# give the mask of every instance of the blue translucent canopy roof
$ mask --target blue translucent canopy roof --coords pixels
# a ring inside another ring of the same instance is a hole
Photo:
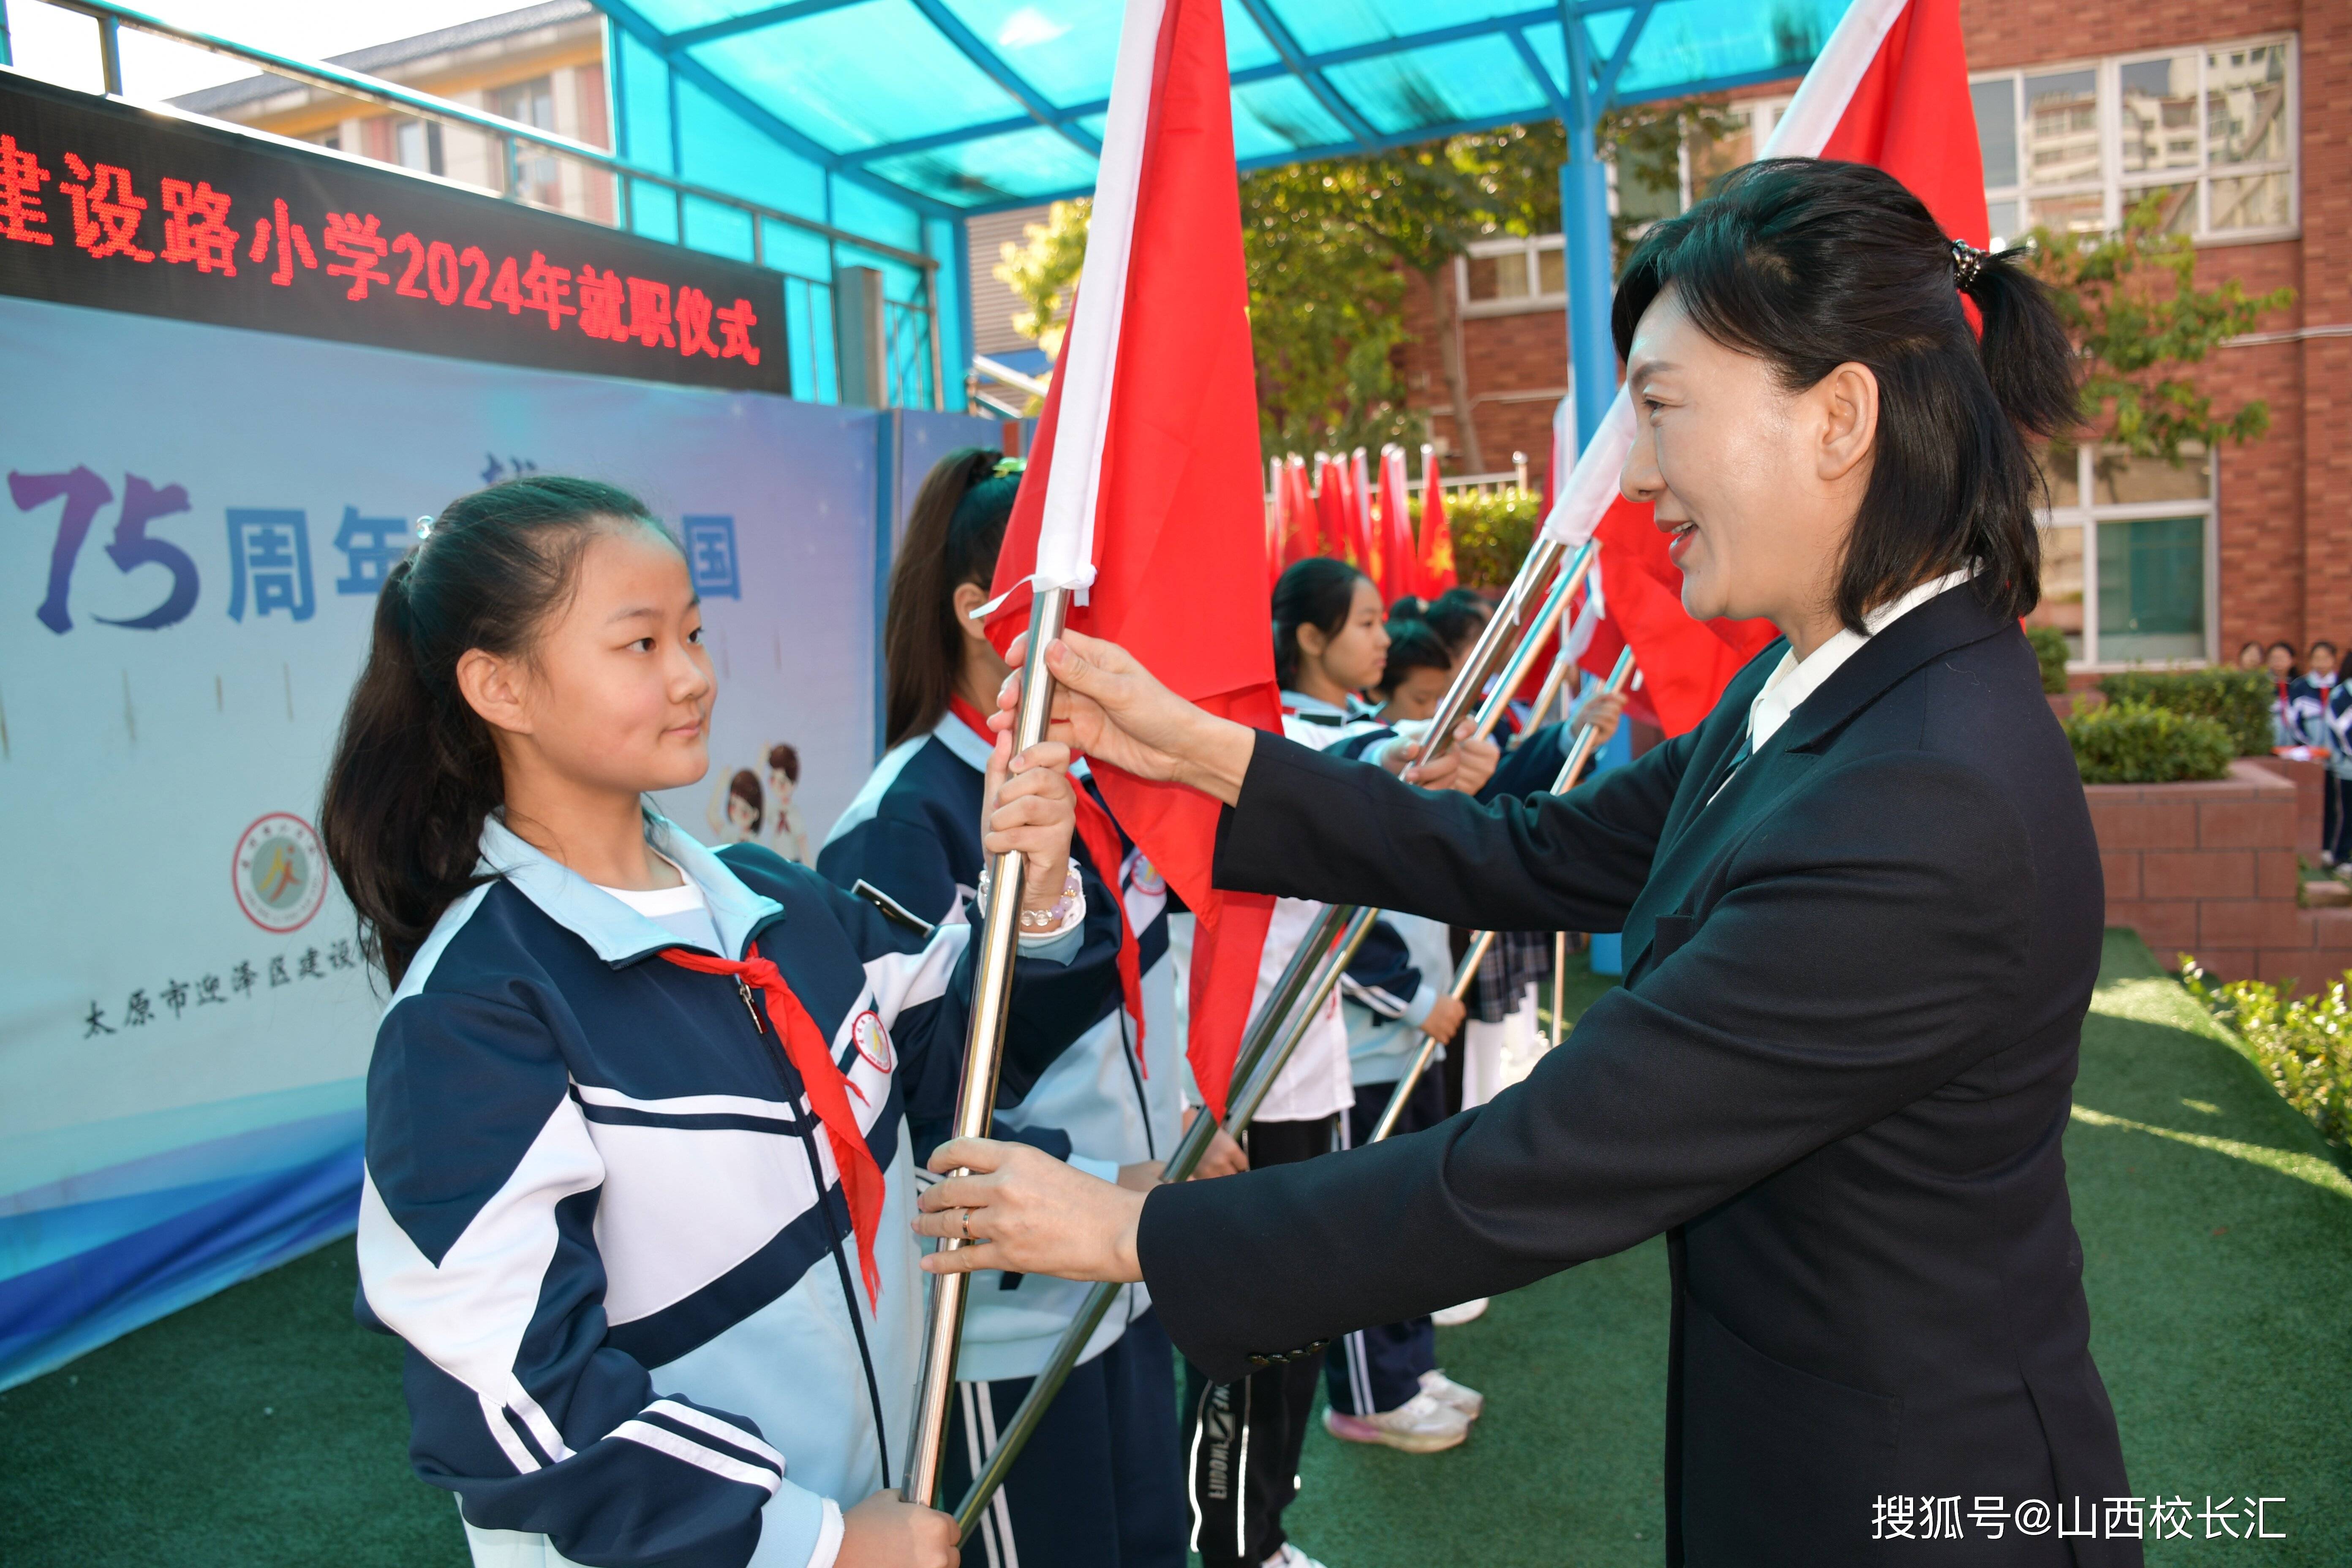
[[[634,47],[657,58],[673,74],[826,173],[942,216],[1018,206],[1091,190],[1123,6],[1111,0],[601,0]],[[1801,75],[1848,0],[1575,0],[1531,6],[1523,0],[1224,0],[1238,156],[1244,168],[1400,145],[1444,134],[1561,115],[1570,102],[1566,24],[1582,27],[1596,85],[1612,87],[1616,103],[1679,96]]]

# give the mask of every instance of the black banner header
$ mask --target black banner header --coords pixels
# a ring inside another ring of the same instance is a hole
[[[0,70],[0,293],[474,360],[726,388],[789,393],[781,280],[776,273],[350,160],[143,110]]]

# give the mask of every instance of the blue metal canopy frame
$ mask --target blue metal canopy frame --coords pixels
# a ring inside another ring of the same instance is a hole
[[[622,151],[667,143],[636,163],[730,186],[681,124],[681,85],[730,116],[716,161],[740,163],[740,130],[761,134],[814,180],[824,224],[856,228],[860,218],[835,210],[855,198],[882,228],[900,211],[951,272],[962,364],[972,353],[963,219],[1091,193],[1123,4],[1111,0],[599,0],[616,31],[614,68]],[[1224,0],[1238,162],[1244,170],[1378,152],[1544,118],[1565,122],[1570,155],[1561,172],[1570,343],[1580,439],[1596,427],[1616,378],[1607,316],[1612,282],[1606,168],[1598,157],[1597,121],[1610,107],[1713,93],[1801,77],[1847,0]],[[650,125],[622,82],[621,35],[662,69],[667,125]]]

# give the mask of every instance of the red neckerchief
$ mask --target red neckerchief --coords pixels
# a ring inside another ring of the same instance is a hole
[[[1125,1008],[1134,1024],[1138,1068],[1148,1079],[1148,1066],[1143,1050],[1144,1022],[1140,984],[1139,946],[1129,923],[1119,884],[1124,855],[1121,834],[1108,814],[1082,784],[1072,780],[1076,805],[1076,830],[1118,910],[1120,936],[1116,963]],[[950,697],[950,712],[993,749],[996,736],[975,708],[959,694]]]
[[[751,1006],[750,988],[759,989],[783,1054],[799,1075],[812,1105],[827,1134],[857,1243],[861,1272],[873,1306],[878,1312],[879,1272],[874,1246],[885,1197],[884,1179],[848,1100],[851,1094],[866,1099],[843,1074],[822,1032],[772,962],[759,954],[755,944],[747,961],[736,962],[677,948],[664,950],[660,956],[688,970],[733,977],[743,989],[746,1006]]]

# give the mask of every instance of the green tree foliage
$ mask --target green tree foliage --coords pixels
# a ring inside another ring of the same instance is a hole
[[[2195,283],[2196,252],[2189,237],[2166,232],[2165,194],[2157,191],[2131,210],[2121,231],[2095,238],[2033,230],[2034,268],[2052,292],[2087,366],[2082,395],[2084,423],[2105,430],[2134,455],[2179,461],[2186,452],[2259,439],[2269,428],[2267,402],[2254,399],[2224,415],[2182,370],[2201,362],[2225,339],[2252,331],[2262,314],[2287,307],[2295,296],[2291,288],[2251,297],[2234,278],[2203,289]]]
[[[1403,319],[1406,270],[1422,277],[1436,312],[1433,332],[1467,466],[1483,470],[1486,456],[1476,448],[1449,274],[1455,259],[1481,238],[1556,232],[1559,226],[1559,169],[1565,157],[1565,133],[1557,121],[1453,137],[1380,154],[1304,163],[1250,174],[1241,180],[1244,252],[1257,370],[1262,437],[1270,451],[1342,450],[1423,438],[1423,417],[1409,407],[1401,353],[1410,336]],[[1604,154],[1617,160],[1622,190],[1635,194],[1617,223],[1620,248],[1664,192],[1668,211],[1677,205],[1682,138],[1720,136],[1731,126],[1717,105],[1613,110],[1600,128]],[[1055,203],[1044,225],[1030,225],[1024,243],[1008,243],[995,272],[1028,306],[1014,325],[1050,351],[1056,347],[1083,258],[1087,202]]]
[[[1045,223],[1024,226],[1024,242],[1004,242],[993,276],[1010,288],[1027,308],[1012,321],[1016,331],[1040,343],[1050,355],[1057,353],[1084,258],[1091,202],[1082,198],[1052,204]]]

